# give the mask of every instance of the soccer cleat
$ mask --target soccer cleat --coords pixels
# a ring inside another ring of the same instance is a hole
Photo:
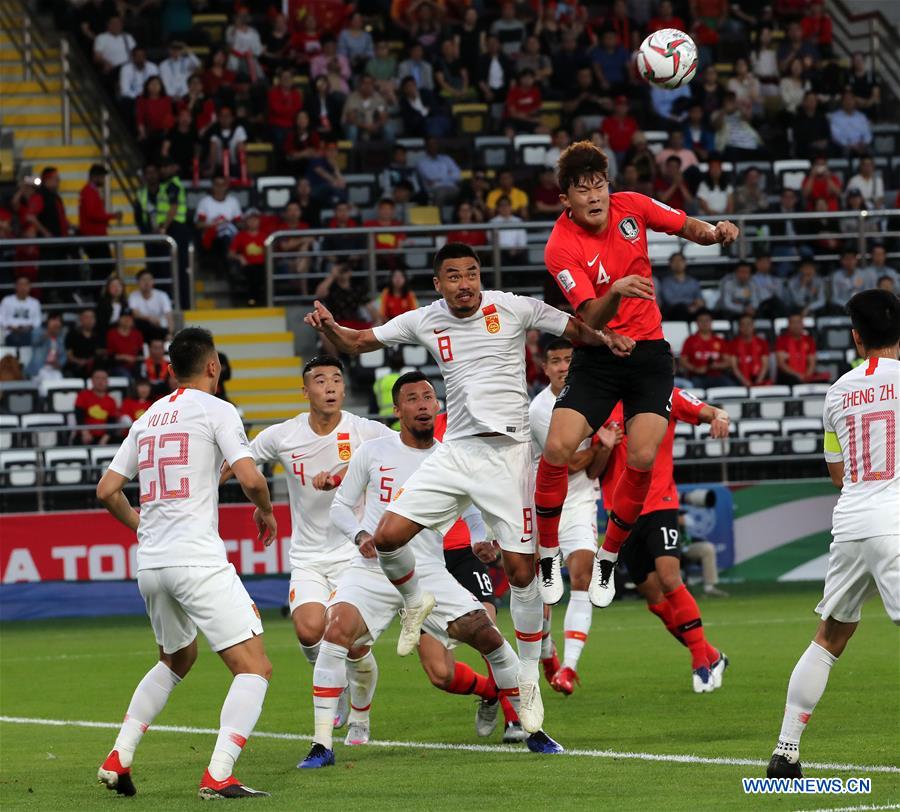
[[[553,678],[560,669],[560,663],[555,645],[554,643],[551,656],[547,658],[543,658],[541,661],[546,680],[552,685]]]
[[[368,721],[355,721],[350,722],[344,743],[348,746],[359,746],[368,744],[370,736],[370,726]]]
[[[600,548],[594,560],[592,574],[589,589],[589,598],[594,607],[605,608],[611,604],[615,596],[615,581],[614,574],[616,563],[618,559],[618,554],[608,552]]]
[[[565,752],[564,748],[541,730],[532,733],[525,741],[527,746],[530,751],[541,754],[560,754]]]
[[[562,556],[558,547],[554,554],[540,559],[539,564],[540,573],[539,584],[539,589],[543,603],[549,605],[557,604],[563,598],[564,588],[561,570],[562,564]]]
[[[772,755],[766,771],[767,778],[803,778],[800,761],[792,762],[785,756],[777,753]]]
[[[562,667],[554,676],[550,683],[552,688],[557,691],[566,695],[571,695],[574,691],[576,684],[580,685],[580,680],[575,670],[569,667]]]
[[[714,688],[713,678],[709,668],[705,665],[693,670],[693,691],[697,693],[713,692]]]
[[[397,655],[402,656],[407,656],[413,652],[418,645],[423,623],[432,611],[435,605],[435,599],[432,594],[425,592],[422,596],[422,601],[419,605],[411,607],[407,606],[400,610],[401,630],[397,645]]]
[[[708,597],[725,598],[730,597],[729,593],[725,591],[720,589],[714,585],[709,585],[704,588],[703,594]]]
[[[316,769],[335,765],[335,758],[334,751],[326,748],[321,744],[314,742],[311,749],[303,761],[297,764],[297,769]]]
[[[518,743],[524,741],[527,736],[520,722],[508,722],[505,727],[504,734],[502,739],[503,743]]]
[[[120,762],[118,751],[112,750],[99,769],[97,775],[98,781],[111,790],[115,790],[118,794],[130,797],[137,793],[131,777],[131,769],[123,767]]]
[[[500,703],[498,699],[490,700],[484,699],[480,699],[477,705],[475,722],[476,734],[480,737],[486,737],[491,736],[496,728],[498,721],[498,714],[500,707]]]
[[[520,721],[525,731],[529,733],[537,733],[542,727],[544,714],[544,710],[538,682],[523,681],[520,676],[517,681],[520,695],[520,706],[518,710]]]
[[[202,779],[198,793],[200,799],[209,800],[254,798],[263,798],[270,797],[269,793],[252,789],[242,784],[233,775],[222,781],[214,780],[207,769]]]
[[[720,651],[719,654],[719,658],[710,666],[710,670],[713,682],[714,689],[721,688],[723,683],[723,676],[725,671],[729,665],[729,661],[726,654]]]
[[[338,704],[333,723],[334,729],[339,729],[346,725],[348,719],[350,702],[349,695],[349,688],[345,687],[338,700]]]

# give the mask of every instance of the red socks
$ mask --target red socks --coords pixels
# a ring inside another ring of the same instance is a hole
[[[498,692],[491,678],[479,674],[465,663],[456,662],[454,675],[449,686],[445,690],[449,693],[466,695],[474,694],[484,699],[492,700],[497,698]]]
[[[688,646],[678,629],[675,621],[674,612],[672,605],[667,599],[662,602],[654,605],[648,605],[648,609],[661,620],[671,635],[683,645]],[[710,664],[714,663],[719,657],[719,651],[706,640],[706,652]]]
[[[709,667],[711,663],[709,655],[709,648],[703,630],[699,609],[695,600],[683,584],[677,589],[665,595],[667,602],[671,604],[675,625],[675,630],[683,641],[690,651],[692,659],[692,668]]]
[[[534,499],[536,519],[540,546],[546,548],[555,548],[559,547],[558,530],[560,517],[568,489],[568,465],[559,466],[551,464],[542,456],[537,471]]]
[[[652,471],[642,471],[626,465],[625,471],[614,491],[609,510],[610,515],[602,548],[611,553],[617,554],[629,536],[633,525],[639,517],[652,479]]]

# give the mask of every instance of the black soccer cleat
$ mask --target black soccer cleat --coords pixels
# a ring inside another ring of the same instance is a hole
[[[131,770],[122,766],[119,757],[118,751],[112,750],[98,771],[98,782],[104,784],[108,789],[113,790],[118,794],[129,797],[136,795],[136,789],[131,776]]]
[[[768,765],[766,774],[767,778],[803,778],[800,761],[790,762],[784,755],[778,754],[773,754]]]

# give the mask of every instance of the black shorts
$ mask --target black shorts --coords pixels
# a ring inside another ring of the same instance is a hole
[[[628,358],[617,357],[606,347],[580,347],[575,350],[564,388],[556,401],[555,408],[570,408],[583,415],[594,432],[604,424],[619,400],[623,401],[625,422],[639,413],[655,413],[668,420],[671,413],[671,399],[674,382],[673,357],[667,340],[638,341],[632,353]]]
[[[663,556],[680,557],[681,542],[677,509],[656,511],[640,516],[620,553],[620,560],[625,563],[634,582],[639,585],[645,581],[650,573],[655,572],[655,559]]]
[[[477,558],[470,548],[466,547],[444,551],[445,564],[451,575],[480,601],[494,603],[495,601],[492,582],[486,565]]]

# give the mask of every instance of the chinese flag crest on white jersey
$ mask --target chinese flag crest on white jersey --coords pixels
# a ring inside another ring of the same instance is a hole
[[[337,433],[337,446],[339,459],[344,462],[348,461],[351,457],[350,433]]]
[[[495,305],[491,304],[483,308],[482,311],[485,317],[486,328],[489,333],[494,334],[499,332],[501,328],[500,318]]]

